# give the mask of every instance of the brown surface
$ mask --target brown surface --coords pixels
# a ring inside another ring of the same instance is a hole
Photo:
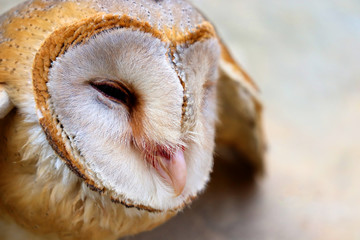
[[[242,184],[238,177],[237,168],[223,166],[217,162],[212,180],[206,193],[188,209],[164,225],[151,232],[128,238],[133,240],[158,239],[201,239],[288,240],[300,239],[327,240],[337,239],[353,240],[360,239],[360,191],[358,185],[360,181],[360,110],[360,67],[360,2],[356,0],[307,0],[301,1],[281,0],[277,1],[255,0],[196,0],[195,2],[208,17],[214,21],[224,40],[234,52],[234,56],[242,63],[261,89],[265,105],[265,115],[266,131],[270,145],[267,164],[267,174],[256,189]],[[4,2],[14,4],[16,1],[0,0],[1,8],[9,7]]]

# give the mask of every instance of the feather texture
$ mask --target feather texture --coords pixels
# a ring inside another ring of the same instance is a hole
[[[232,59],[210,23],[186,1],[176,0],[152,1],[79,0],[57,1],[34,0],[28,1],[0,17],[0,184],[1,238],[9,239],[111,239],[152,229],[176,214],[205,188],[213,163],[213,151],[215,147],[215,130],[217,134],[217,148],[224,158],[229,150],[237,156],[242,156],[257,169],[262,169],[264,146],[261,125],[261,105],[255,85]]]

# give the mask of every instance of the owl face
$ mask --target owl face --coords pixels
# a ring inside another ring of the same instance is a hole
[[[49,95],[48,102],[51,114],[57,121],[57,127],[64,141],[64,147],[81,166],[72,165],[77,173],[81,167],[82,174],[86,175],[85,180],[91,181],[90,186],[125,205],[157,211],[179,209],[205,187],[212,167],[212,154],[214,146],[215,103],[217,71],[217,60],[219,56],[219,47],[216,39],[212,39],[174,46],[155,37],[149,33],[137,30],[122,28],[117,28],[100,32],[92,37],[85,43],[72,46],[62,55],[56,58],[49,69],[47,85]]]

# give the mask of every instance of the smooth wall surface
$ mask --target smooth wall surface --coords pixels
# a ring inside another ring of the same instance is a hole
[[[194,4],[213,21],[221,35],[236,57],[258,84],[261,90],[265,107],[265,124],[269,147],[267,163],[267,175],[255,186],[244,182],[236,168],[216,162],[212,180],[207,191],[189,208],[175,218],[154,231],[129,238],[134,240],[157,239],[197,239],[216,240],[229,239],[260,240],[291,240],[302,239],[317,240],[360,239],[360,66],[360,0],[306,0],[302,1],[290,0],[269,1],[265,0],[193,0]],[[7,0],[0,0],[0,13],[21,1]]]

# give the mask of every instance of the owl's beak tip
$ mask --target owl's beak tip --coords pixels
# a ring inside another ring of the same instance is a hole
[[[177,197],[182,194],[183,191],[186,184],[187,175],[186,160],[185,162],[184,151],[183,147],[175,150],[172,154],[166,154],[158,156],[157,161],[155,160],[154,167],[158,173],[166,182],[166,183],[172,187],[174,191],[175,197]]]
[[[184,189],[186,184],[187,172],[186,163],[183,150],[178,150],[175,154],[173,159],[171,159],[172,163],[171,164],[172,166],[175,170],[172,171],[174,175],[171,177],[172,181],[173,189],[174,187],[176,197],[178,197],[182,193]]]

